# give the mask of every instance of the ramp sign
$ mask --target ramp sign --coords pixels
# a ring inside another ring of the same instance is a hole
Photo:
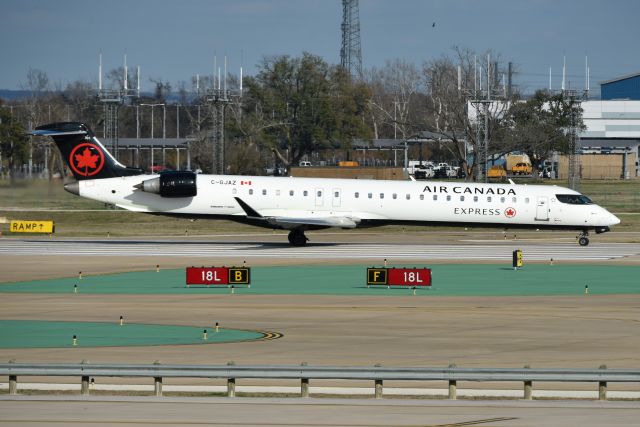
[[[10,223],[10,231],[14,233],[45,233],[49,234],[54,233],[54,229],[55,229],[53,221],[45,221],[23,220],[11,220]]]

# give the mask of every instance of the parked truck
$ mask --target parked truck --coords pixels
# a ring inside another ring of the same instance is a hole
[[[531,162],[529,156],[525,154],[509,154],[505,156],[505,162],[506,170],[508,171],[512,171],[515,165],[519,163],[524,163],[531,164]]]
[[[521,163],[517,163],[512,167],[511,172],[514,175],[531,175],[533,170],[532,166],[530,163],[520,162]]]
[[[497,165],[490,167],[488,171],[487,172],[487,176],[488,178],[497,179],[506,179],[507,173],[503,166],[502,166]]]

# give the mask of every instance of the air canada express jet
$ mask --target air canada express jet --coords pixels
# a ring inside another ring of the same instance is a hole
[[[604,233],[620,222],[618,218],[580,193],[563,187],[542,185],[488,184],[456,182],[434,182],[216,175],[196,174],[187,170],[147,175],[142,170],[123,166],[108,152],[84,123],[65,122],[39,126],[32,134],[52,137],[76,179],[64,186],[67,191],[79,196],[111,204],[132,211],[188,218],[225,219],[268,228],[289,230],[288,238],[291,245],[302,246],[308,241],[304,231],[336,227],[348,229],[393,224],[441,225],[475,227],[570,229],[579,231],[578,241],[581,246],[589,245],[588,232]]]

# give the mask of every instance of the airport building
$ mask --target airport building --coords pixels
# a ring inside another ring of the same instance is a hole
[[[586,130],[580,134],[582,153],[582,178],[619,178],[628,179],[640,176],[639,154],[640,138],[640,73],[636,73],[601,82],[601,99],[582,102],[583,118]]]
[[[591,100],[582,103],[583,119],[586,129],[580,135],[582,154],[581,158],[583,178],[603,179],[610,178],[618,179],[619,178],[628,179],[640,176],[640,171],[638,160],[640,141],[640,100]],[[564,168],[560,167],[559,172]]]
[[[634,73],[615,78],[610,80],[600,82],[601,88],[601,100],[633,100],[640,101],[640,73]]]

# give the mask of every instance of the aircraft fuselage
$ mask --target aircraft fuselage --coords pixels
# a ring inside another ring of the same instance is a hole
[[[458,182],[402,181],[215,175],[199,174],[196,181],[197,195],[190,197],[169,198],[140,190],[134,186],[159,175],[141,175],[80,181],[77,189],[80,196],[112,204],[133,211],[191,217],[223,217],[243,221],[248,215],[238,202],[239,198],[265,218],[351,218],[355,226],[347,223],[344,228],[351,228],[398,222],[405,223],[457,223],[516,228],[521,227],[587,229],[604,229],[619,222],[618,218],[594,203],[566,203],[566,197],[582,195],[567,188],[547,185],[485,184]],[[277,222],[257,224],[272,228],[293,228],[297,226]],[[309,223],[308,228],[323,228]]]

